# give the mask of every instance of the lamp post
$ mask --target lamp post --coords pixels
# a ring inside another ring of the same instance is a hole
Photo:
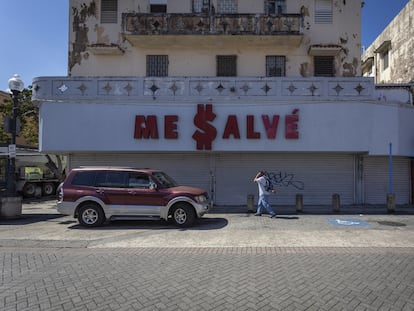
[[[0,216],[4,218],[19,218],[22,213],[22,204],[21,197],[17,197],[16,186],[16,165],[15,161],[16,153],[17,119],[18,97],[24,87],[23,81],[21,80],[19,75],[15,74],[8,82],[9,88],[12,93],[12,99],[13,103],[12,116],[10,123],[11,141],[9,145],[6,187],[6,196],[1,198],[1,203]]]
[[[24,87],[24,84],[19,75],[15,74],[8,82],[9,88],[12,93],[13,106],[12,111],[12,116],[10,124],[11,138],[11,142],[9,146],[8,168],[7,191],[7,196],[16,196],[16,176],[15,172],[16,168],[15,162],[16,150],[17,122],[17,110],[19,101],[18,98]]]

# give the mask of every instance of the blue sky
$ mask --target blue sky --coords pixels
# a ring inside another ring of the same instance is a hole
[[[6,90],[8,86],[8,79],[16,73],[20,75],[26,86],[31,85],[33,77],[42,76],[67,76],[67,70],[68,32],[69,0],[0,0],[0,36],[1,40],[0,51],[0,90]],[[365,5],[362,11],[362,45],[367,47],[410,0],[365,0]],[[359,0],[346,0],[350,1],[361,1]]]

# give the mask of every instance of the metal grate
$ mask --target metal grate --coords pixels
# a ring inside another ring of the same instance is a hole
[[[147,55],[146,60],[146,76],[164,77],[168,76],[168,55]]]
[[[235,55],[218,55],[217,58],[217,76],[237,76],[237,56]]]
[[[285,69],[286,65],[286,57],[284,56],[266,56],[266,76],[269,77],[282,77],[286,75]]]
[[[314,59],[314,76],[333,77],[335,76],[334,65],[334,57],[332,56],[315,56]]]
[[[117,23],[118,9],[118,0],[102,0],[101,3],[101,23]]]
[[[238,13],[238,4],[237,0],[218,0],[217,3],[217,13],[222,14],[233,14]]]

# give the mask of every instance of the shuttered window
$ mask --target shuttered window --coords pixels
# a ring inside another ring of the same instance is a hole
[[[149,76],[160,77],[164,77],[168,76],[168,55],[147,55],[146,60],[146,75]]]
[[[286,57],[284,56],[266,56],[266,76],[269,77],[282,77],[286,75],[285,70]]]
[[[315,0],[315,23],[318,24],[332,24],[333,20],[333,15],[332,0]]]
[[[102,0],[101,3],[101,23],[117,23],[118,9],[118,0]]]
[[[334,66],[334,57],[332,56],[315,56],[314,59],[314,76],[325,77],[332,77],[335,75]]]
[[[237,76],[237,56],[233,55],[221,55],[217,56],[217,76]]]

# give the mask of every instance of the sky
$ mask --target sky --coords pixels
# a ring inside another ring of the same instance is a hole
[[[31,85],[33,77],[48,76],[67,76],[67,65],[69,22],[69,0],[0,0],[0,90],[6,91],[8,87],[8,81],[15,73],[19,74],[26,87]],[[368,47],[409,1],[410,0],[365,0],[365,5],[362,11],[362,46]],[[362,1],[360,0],[346,0],[350,1]]]

